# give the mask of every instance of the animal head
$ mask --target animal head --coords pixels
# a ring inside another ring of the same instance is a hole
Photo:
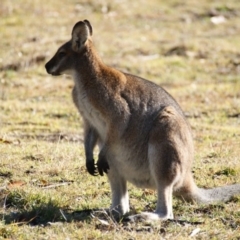
[[[83,54],[89,41],[91,41],[92,31],[92,27],[89,21],[87,20],[83,20],[85,21],[80,21],[75,24],[72,30],[72,36],[71,40],[67,42],[60,47],[52,58],[47,62],[45,66],[47,73],[57,76],[63,74],[72,74],[72,70],[73,71],[78,59],[79,55]]]

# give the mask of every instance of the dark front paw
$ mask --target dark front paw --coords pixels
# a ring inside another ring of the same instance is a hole
[[[109,168],[109,166],[107,161],[106,158],[102,157],[98,159],[97,166],[98,171],[101,176],[105,175],[103,174],[106,173],[107,175]]]
[[[96,176],[98,175],[98,168],[97,168],[95,163],[94,160],[94,159],[90,160],[87,160],[86,162],[86,166],[87,170],[91,175]]]

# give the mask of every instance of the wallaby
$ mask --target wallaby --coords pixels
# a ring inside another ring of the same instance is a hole
[[[155,213],[146,212],[132,216],[147,219],[173,219],[172,200],[172,194],[184,200],[202,203],[209,203],[221,201],[228,201],[234,194],[240,194],[240,184],[231,185],[212,189],[202,189],[197,187],[193,179],[191,170],[194,150],[191,129],[181,108],[171,95],[159,86],[145,79],[126,73],[117,70],[104,64],[95,50],[92,40],[93,29],[88,20],[77,22],[73,28],[71,40],[62,45],[50,61],[45,66],[48,73],[57,76],[63,74],[69,74],[73,77],[75,85],[72,92],[73,100],[83,119],[84,125],[84,143],[86,159],[86,167],[89,173],[95,176],[106,173],[110,184],[112,195],[111,211],[121,216],[129,212],[129,198],[127,188],[127,180],[140,188],[157,189],[157,204]],[[93,157],[93,151],[96,145],[100,146],[98,160],[95,165]]]

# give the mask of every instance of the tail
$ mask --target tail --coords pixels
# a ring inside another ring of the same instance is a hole
[[[188,179],[187,184],[184,185],[180,190],[176,192],[176,195],[186,201],[195,202],[202,204],[207,204],[221,202],[226,202],[232,199],[232,197],[237,196],[235,195],[240,195],[240,184],[236,184],[219,187],[214,188],[210,189],[205,189],[197,187],[192,177],[191,176],[191,180]]]
[[[198,203],[209,204],[207,203],[222,202],[226,202],[230,200],[231,200],[232,197],[240,194],[240,184],[236,184],[232,185],[229,185],[221,187],[214,188],[210,189],[196,188],[196,191],[192,193],[192,201],[194,201]]]

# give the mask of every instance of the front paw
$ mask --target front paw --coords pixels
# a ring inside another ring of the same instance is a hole
[[[86,162],[86,166],[87,170],[91,175],[96,176],[98,175],[98,170],[94,161],[94,159],[90,160],[87,160]]]
[[[99,157],[98,161],[97,162],[97,168],[100,175],[103,176],[105,171],[106,175],[107,174],[109,169],[109,166],[107,161],[105,157]]]

